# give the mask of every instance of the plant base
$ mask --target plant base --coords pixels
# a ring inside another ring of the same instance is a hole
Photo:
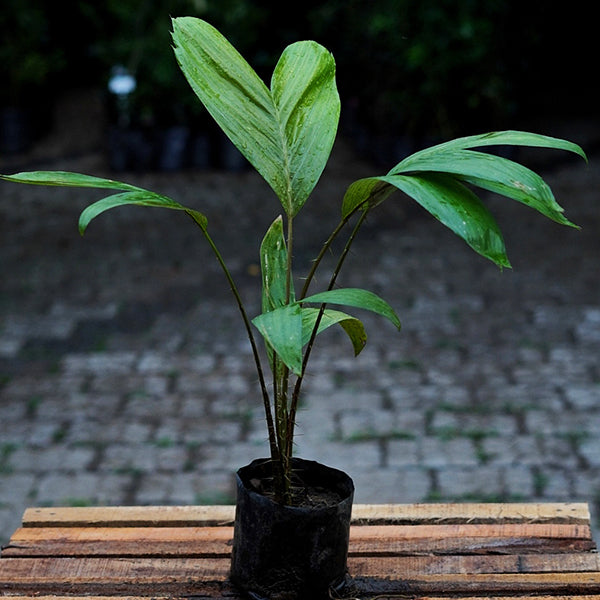
[[[280,505],[269,497],[269,488],[273,478],[271,459],[258,459],[237,472],[237,500],[231,570],[231,581],[256,600],[299,600],[329,598],[329,588],[337,586],[345,579],[354,485],[350,477],[341,471],[310,461],[294,458],[292,463],[293,473],[293,485],[300,492],[295,495],[295,506]]]

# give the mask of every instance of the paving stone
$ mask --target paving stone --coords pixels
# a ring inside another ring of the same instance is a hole
[[[580,454],[591,467],[600,467],[600,437],[595,436],[587,438],[580,444],[579,449]]]
[[[33,496],[35,491],[36,480],[33,474],[16,472],[14,473],[0,473],[0,497],[1,499],[0,506],[14,507],[25,506]]]
[[[370,340],[358,359],[353,357],[344,332],[334,327],[315,346],[298,416],[296,453],[347,470],[354,478],[359,502],[415,502],[441,498],[474,499],[573,500],[590,502],[595,515],[600,509],[600,368],[600,290],[598,286],[597,201],[600,174],[593,158],[588,166],[547,170],[552,183],[557,183],[571,219],[584,225],[581,232],[559,231],[549,246],[547,225],[540,219],[521,219],[522,206],[498,201],[507,222],[507,240],[515,268],[501,273],[454,238],[442,236],[435,220],[407,217],[396,221],[374,211],[365,238],[358,238],[342,285],[371,288],[396,306],[404,326],[401,333],[375,315],[363,315]],[[75,190],[49,190],[33,186],[10,186],[6,202],[0,202],[0,252],[11,260],[0,311],[0,530],[16,526],[25,506],[37,503],[183,503],[233,501],[233,472],[251,459],[269,455],[260,397],[249,348],[227,286],[202,238],[149,211],[115,211],[114,220],[100,222],[76,253],[55,239],[77,239],[73,208],[80,200]],[[247,271],[257,260],[253,227],[272,206],[259,176],[187,171],[172,177],[149,173],[131,175],[142,187],[159,187],[185,201],[202,200],[214,225],[235,221],[237,227],[222,231],[224,245],[233,259],[232,268],[252,315],[259,311],[259,280]],[[312,203],[317,213],[303,222],[310,237],[297,236],[296,254],[308,263],[310,247],[320,248],[327,223],[338,221],[337,207],[328,201],[347,185],[348,169],[372,172],[342,147],[339,162],[323,176]],[[40,222],[28,217],[33,206],[53,206]],[[73,171],[84,158],[70,157],[65,164]],[[86,157],[101,169],[99,157]]]
[[[412,466],[417,466],[423,463],[419,457],[419,441],[415,440],[388,440],[385,447],[386,455],[385,457],[386,465],[390,468]]]
[[[524,464],[513,464],[513,465],[502,467],[503,486],[503,492],[507,500],[522,501],[536,497],[536,479],[535,474],[531,467]]]
[[[95,450],[88,448],[80,447],[53,446],[48,448],[34,448],[20,447],[11,453],[8,462],[8,466],[16,472],[26,472],[43,473],[54,470],[65,471],[85,471],[91,463],[95,455]]]
[[[596,382],[596,383],[584,386],[570,386],[565,389],[565,395],[566,399],[570,404],[574,408],[578,410],[600,410],[600,384]]]
[[[100,476],[97,474],[82,472],[71,474],[63,474],[53,473],[44,475],[40,479],[36,490],[35,501],[43,505],[47,504],[54,505],[73,505],[83,503],[88,503],[93,504],[98,495],[98,489]]]
[[[156,464],[156,448],[148,445],[142,446],[126,444],[114,444],[109,446],[104,450],[103,459],[98,467],[98,471],[118,473],[128,473],[147,472],[154,471]]]
[[[537,465],[542,464],[547,460],[547,456],[542,452],[539,440],[533,436],[523,435],[511,436],[504,435],[500,436],[491,436],[487,437],[481,441],[481,451],[486,462],[496,465]]]
[[[5,505],[0,505],[0,552],[2,547],[6,545],[14,531],[20,526],[23,512],[23,507],[12,507]]]
[[[433,437],[427,436],[419,439],[419,463],[426,467],[446,467],[460,465],[470,465],[474,466],[480,463],[477,454],[476,449],[473,443],[470,439],[462,438],[443,440]]]
[[[173,482],[172,477],[168,474],[146,473],[140,480],[136,490],[135,503],[143,505],[162,505],[169,504]]]
[[[440,494],[442,498],[462,500],[473,499],[501,498],[504,492],[503,471],[496,467],[474,467],[446,466],[445,468],[437,470],[437,480]]]
[[[359,503],[416,503],[425,501],[430,493],[430,477],[426,470],[416,467],[390,468],[374,470],[366,470],[359,468],[349,472],[355,483],[355,495],[354,502]]]
[[[568,501],[568,499],[573,497],[573,479],[570,472],[562,468],[553,468],[545,467],[537,472],[535,476],[535,482],[536,490],[544,497],[550,500],[557,501]]]

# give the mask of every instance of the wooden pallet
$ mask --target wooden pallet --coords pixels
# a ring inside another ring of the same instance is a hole
[[[587,505],[578,503],[524,504],[464,504],[356,505],[353,511],[349,563],[349,570],[354,579],[352,598],[387,598],[396,593],[411,598],[521,598],[577,600],[600,599],[600,561],[590,532],[590,517]],[[32,508],[25,511],[22,527],[18,529],[0,555],[0,595],[58,600],[62,597],[100,600],[147,597],[233,599],[240,598],[227,582],[234,510],[231,506],[189,507]]]

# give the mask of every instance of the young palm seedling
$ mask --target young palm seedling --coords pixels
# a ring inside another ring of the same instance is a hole
[[[262,276],[262,313],[253,317],[248,314],[234,278],[211,234],[210,224],[200,208],[184,206],[165,195],[122,182],[77,173],[37,171],[1,176],[8,181],[32,184],[106,189],[109,195],[89,205],[80,215],[79,228],[82,235],[93,219],[110,209],[128,204],[178,210],[189,217],[205,238],[223,272],[237,304],[250,344],[258,378],[270,446],[271,479],[268,492],[279,505],[293,505],[297,498],[293,464],[294,434],[300,392],[317,335],[334,325],[342,327],[358,356],[366,342],[365,328],[351,309],[362,309],[380,314],[400,329],[400,320],[388,302],[366,289],[337,287],[337,279],[354,241],[369,213],[392,197],[402,201],[411,198],[483,256],[501,267],[510,267],[499,225],[473,190],[478,188],[514,199],[560,224],[573,227],[542,178],[521,164],[487,152],[490,147],[500,145],[529,146],[565,150],[586,158],[580,147],[568,141],[520,131],[505,131],[460,138],[419,151],[396,164],[385,174],[354,181],[342,197],[339,221],[323,244],[298,290],[293,267],[295,224],[326,166],[336,135],[341,105],[336,86],[334,57],[315,41],[296,42],[283,50],[268,87],[229,42],[209,24],[193,17],[173,19],[174,52],[182,71],[201,102],[238,149],[267,182],[281,202],[282,214],[275,216],[259,247]],[[342,249],[330,274],[318,279],[328,284],[314,293],[315,274],[339,237]],[[257,341],[257,332],[263,339],[266,351],[263,355]]]

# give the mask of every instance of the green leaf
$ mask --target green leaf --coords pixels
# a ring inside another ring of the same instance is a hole
[[[455,139],[417,152],[400,162],[385,176],[368,178],[356,181],[346,191],[342,206],[342,217],[347,218],[356,210],[373,208],[388,198],[396,188],[414,199],[436,218],[464,240],[477,252],[500,266],[510,266],[501,233],[494,219],[475,194],[462,184],[471,184],[521,202],[560,224],[577,227],[564,216],[562,207],[557,203],[550,188],[539,175],[514,161],[470,149],[501,145],[531,146],[570,151],[587,160],[585,153],[578,145],[566,140],[520,131],[502,131]]]
[[[343,328],[352,343],[355,356],[359,354],[365,346],[367,339],[366,331],[362,322],[358,319],[343,312],[329,309],[325,309],[322,315],[317,333],[317,335],[324,331],[333,325],[338,324]],[[319,308],[303,307],[302,310],[303,332],[303,346],[307,344],[311,337],[319,314],[321,312]]]
[[[314,188],[327,162],[335,137],[339,118],[340,104],[335,81],[335,63],[330,53],[316,42],[306,41],[295,43],[285,49],[273,73],[270,90],[233,46],[210,24],[192,16],[173,19],[173,36],[177,60],[190,85],[215,120],[234,144],[269,184],[280,199],[287,215],[293,217],[300,209]]]
[[[197,211],[193,211],[166,197],[147,191],[136,191],[134,192],[126,192],[110,196],[95,202],[82,211],[79,220],[79,230],[82,235],[91,221],[99,215],[108,210],[117,207],[127,205],[132,205],[167,208],[177,210],[185,211],[205,230],[207,223],[206,217]]]
[[[342,216],[344,219],[350,217],[353,212],[360,209],[364,210],[373,208],[389,198],[398,189],[386,182],[385,177],[370,177],[354,181],[347,189],[344,196],[342,204]]]
[[[454,175],[457,179],[521,202],[560,224],[577,227],[564,217],[562,208],[556,201],[551,189],[539,175],[519,163],[497,156],[476,151],[450,148],[442,145],[437,152],[418,153],[394,167],[389,174],[406,174],[428,172],[441,172]]]
[[[185,211],[202,229],[206,230],[207,218],[200,212],[186,207],[163,195],[135,186],[122,182],[78,173],[57,171],[34,171],[19,173],[12,175],[0,175],[0,178],[11,182],[50,186],[77,187],[118,190],[123,192],[112,195],[92,203],[81,212],[79,219],[79,230],[82,235],[93,219],[107,210],[120,206],[131,205],[159,207]]]
[[[262,312],[267,312],[284,305],[288,302],[286,286],[286,277],[288,261],[288,254],[283,229],[283,220],[279,215],[269,228],[263,239],[260,249],[260,255],[262,279]],[[295,300],[292,288],[289,300]]]
[[[423,206],[428,212],[465,241],[478,253],[502,267],[510,267],[501,231],[490,212],[474,193],[452,176],[440,173],[422,173],[418,175],[395,175],[370,178],[354,183],[345,194],[343,209],[346,212],[366,201],[369,201],[371,190],[378,190],[379,196],[388,196],[396,189],[400,190]]]
[[[252,321],[267,343],[277,355],[295,374],[300,375],[302,368],[303,327],[301,306],[295,303],[280,307],[271,311],[257,315]]]
[[[288,304],[286,278],[288,259],[288,254],[283,229],[283,219],[279,215],[266,232],[260,247],[260,256],[262,280],[262,312],[265,313]],[[280,376],[283,374],[281,361],[275,360],[273,347],[266,341],[266,348],[272,369]],[[294,300],[293,287],[290,291],[290,300]]]
[[[320,308],[301,307],[300,303],[293,303],[275,309],[257,316],[252,321],[263,337],[267,345],[290,370],[300,376],[302,368],[302,350],[310,339],[320,312]],[[358,355],[365,346],[367,337],[364,326],[360,320],[343,312],[329,309],[325,309],[321,318],[317,334],[321,333],[333,325],[338,324],[343,328],[352,343],[355,355]],[[361,308],[366,308],[361,301]],[[386,313],[393,312],[390,308]]]
[[[33,171],[19,173],[12,175],[0,175],[2,179],[13,182],[39,185],[69,187],[103,188],[116,190],[131,191],[146,191],[141,188],[122,182],[112,180],[78,173],[59,171]]]
[[[303,298],[302,303],[315,303],[343,305],[367,310],[385,317],[391,321],[399,330],[401,326],[400,320],[390,305],[384,300],[372,292],[358,288],[340,288],[319,293]]]
[[[331,54],[316,42],[304,41],[290,45],[284,51],[274,71],[271,83],[271,88],[280,126],[284,134],[283,151],[289,166],[290,186],[293,194],[288,215],[293,216],[298,212],[314,188],[326,165],[335,139],[340,113],[340,101],[335,82],[335,63]]]
[[[507,130],[457,138],[415,153],[400,163],[406,165],[424,155],[445,151],[503,145],[536,147],[568,151],[574,153],[587,160],[586,154],[579,145],[563,139],[522,131]]]

